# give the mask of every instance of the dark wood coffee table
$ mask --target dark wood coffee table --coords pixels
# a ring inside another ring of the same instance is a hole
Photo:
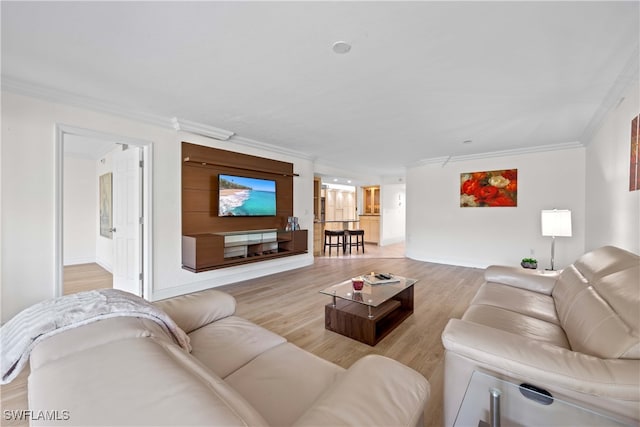
[[[377,284],[365,283],[361,291],[353,291],[351,279],[329,287],[319,292],[332,296],[332,301],[325,306],[325,328],[332,331],[372,346],[375,345],[413,313],[414,303],[414,290],[413,286],[418,280],[394,276],[395,281],[391,283]]]

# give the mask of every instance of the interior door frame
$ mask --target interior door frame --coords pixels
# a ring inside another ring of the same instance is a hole
[[[117,135],[110,134],[59,123],[55,124],[55,192],[55,203],[54,270],[54,297],[63,296],[64,279],[63,250],[63,207],[64,139],[65,135],[73,135],[103,140],[140,147],[143,161],[142,176],[142,240],[142,297],[147,299],[152,295],[153,283],[153,232],[153,218],[152,214],[153,200],[153,170],[152,166],[153,154],[153,143],[149,141]]]

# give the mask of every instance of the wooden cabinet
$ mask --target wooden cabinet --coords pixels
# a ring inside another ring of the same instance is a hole
[[[332,188],[327,188],[325,191],[325,201],[326,205],[325,216],[325,221],[335,221],[352,220],[357,218],[355,196],[355,191],[351,191]]]
[[[326,189],[325,194],[325,221],[332,221],[336,219],[336,189]]]
[[[314,239],[313,252],[314,256],[320,256],[324,245],[324,228],[322,223],[316,222],[314,225]]]
[[[183,268],[194,272],[198,272],[259,261],[272,258],[301,254],[307,252],[307,230],[288,231],[272,229],[256,230],[195,234],[182,236],[182,250]]]
[[[360,229],[364,229],[364,241],[368,243],[379,243],[380,239],[380,215],[361,215],[359,218]]]
[[[368,215],[380,215],[380,186],[369,186],[367,187],[362,187],[363,193],[363,214]]]
[[[366,187],[362,187],[363,193],[363,215],[360,215],[360,228],[365,231],[365,242],[370,243],[379,243],[380,239],[380,186],[368,186]]]
[[[313,205],[314,219],[316,221],[321,219],[321,208],[322,188],[321,179],[317,177],[314,177],[314,185],[313,189],[314,199],[314,207]]]

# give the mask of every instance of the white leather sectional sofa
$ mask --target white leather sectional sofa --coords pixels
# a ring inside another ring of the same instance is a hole
[[[585,254],[559,274],[540,272],[518,268],[493,266],[486,269],[484,282],[461,319],[451,319],[441,336],[445,349],[445,387],[444,394],[445,426],[453,425],[473,371],[477,370],[516,384],[527,383],[546,390],[556,397],[608,414],[635,425],[640,423],[640,257],[616,247],[607,246]]]
[[[158,302],[157,306],[168,313],[190,338],[192,349],[190,354],[177,345],[158,324],[143,318],[119,317],[102,320],[57,334],[39,343],[31,353],[31,371],[28,387],[30,410],[60,411],[64,416],[57,421],[34,421],[32,425],[169,426],[321,426],[347,425],[356,426],[423,426],[423,411],[429,395],[429,384],[423,376],[396,361],[380,356],[366,356],[346,370],[288,343],[284,338],[235,315],[235,299],[215,289]]]

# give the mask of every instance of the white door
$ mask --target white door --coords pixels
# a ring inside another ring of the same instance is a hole
[[[123,150],[114,152],[113,163],[113,229],[114,249],[113,288],[130,292],[142,297],[142,275],[141,238],[142,206],[141,151],[138,147],[123,145]]]

